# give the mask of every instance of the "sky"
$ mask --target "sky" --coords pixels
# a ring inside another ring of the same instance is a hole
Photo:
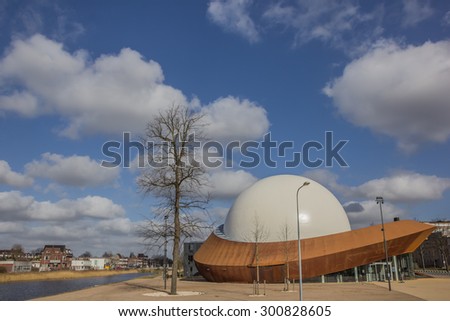
[[[131,166],[101,167],[102,161],[109,160],[101,150],[108,141],[122,141],[124,131],[136,140],[145,130],[145,125],[159,113],[174,105],[182,105],[205,116],[207,137],[225,146],[231,142],[262,142],[269,136],[279,146],[284,142],[291,144],[284,154],[272,149],[270,161],[244,167],[239,160],[248,159],[236,152],[230,165],[207,169],[208,185],[203,188],[213,196],[204,217],[213,225],[222,224],[229,208],[239,193],[261,178],[281,174],[302,175],[323,184],[337,197],[347,212],[352,229],[381,223],[375,196],[384,196],[383,213],[387,222],[395,217],[424,221],[450,218],[450,3],[446,1],[312,1],[267,0],[155,1],[0,1],[0,248],[7,249],[20,243],[28,252],[49,244],[66,244],[77,256],[86,251],[98,256],[108,251],[127,255],[131,252],[154,254],[136,233],[138,227],[154,216],[155,197],[141,194],[135,181],[141,172],[136,166],[136,150],[131,151]],[[303,161],[292,167],[289,162],[299,151]],[[253,152],[264,159],[264,148],[254,148]]]

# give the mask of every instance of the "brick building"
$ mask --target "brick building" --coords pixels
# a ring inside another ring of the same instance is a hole
[[[46,271],[59,270],[70,269],[71,265],[71,261],[73,256],[71,250],[64,245],[45,245],[45,246],[41,254],[40,271]]]

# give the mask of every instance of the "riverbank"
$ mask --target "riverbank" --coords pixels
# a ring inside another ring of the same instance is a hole
[[[10,273],[0,274],[0,283],[4,283],[22,281],[34,281],[53,280],[72,279],[81,278],[98,277],[114,275],[122,274],[139,273],[143,270],[139,270],[106,270],[84,271],[75,271],[65,270],[61,271],[41,272],[15,273]]]

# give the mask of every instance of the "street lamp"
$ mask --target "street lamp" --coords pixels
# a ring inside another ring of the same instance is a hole
[[[296,195],[297,215],[297,224],[298,252],[298,260],[299,280],[299,300],[303,302],[302,283],[302,270],[301,249],[300,228],[300,222],[299,201],[299,192],[301,188],[310,184],[310,182],[309,181],[305,181],[297,190]]]
[[[377,198],[376,196],[376,203],[379,204],[380,208],[381,221],[382,225],[382,229],[384,246],[385,255],[387,270],[387,275],[389,291],[391,291],[390,269],[389,266],[388,257],[388,253],[386,240],[385,233],[384,222],[382,209],[382,205],[384,202],[383,197],[378,196]]]

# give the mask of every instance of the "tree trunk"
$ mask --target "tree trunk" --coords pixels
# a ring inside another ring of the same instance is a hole
[[[178,270],[181,264],[180,259],[180,246],[182,241],[181,237],[201,228],[196,219],[191,220],[186,216],[195,208],[202,209],[209,199],[199,190],[206,178],[203,163],[195,161],[195,145],[189,145],[202,138],[201,125],[200,121],[204,114],[194,113],[188,108],[183,106],[173,106],[162,113],[147,124],[144,140],[150,162],[148,168],[139,176],[138,183],[142,192],[152,194],[162,201],[155,209],[155,221],[151,221],[149,225],[143,227],[140,233],[147,240],[155,240],[157,245],[164,238],[164,245],[167,245],[167,220],[170,216],[170,241],[173,241],[173,261],[170,294],[177,295],[177,284]],[[157,220],[164,214],[165,221],[163,226]]]
[[[180,227],[179,212],[176,210],[174,221],[175,229],[174,233],[173,252],[173,260],[172,273],[171,286],[171,290],[170,294],[172,295],[176,295],[177,293],[177,282],[179,261],[179,257],[180,235]]]
[[[172,295],[176,295],[177,293],[177,280],[178,274],[177,276],[178,271],[179,259],[179,246],[180,240],[179,233],[175,232],[175,234],[173,246],[173,260],[172,273],[171,286],[171,290],[170,294]]]
[[[181,197],[180,189],[179,180],[180,182],[179,175],[179,170],[177,166],[175,175],[176,175],[175,199],[174,218],[174,231],[173,254],[173,264],[172,271],[171,290],[170,295],[177,295],[177,280],[178,276],[179,254],[180,238],[181,234],[180,217],[180,195]]]

